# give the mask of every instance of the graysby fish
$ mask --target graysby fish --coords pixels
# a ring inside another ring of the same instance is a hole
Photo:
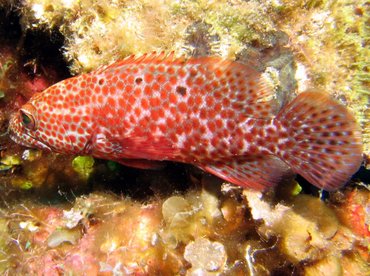
[[[216,57],[175,58],[173,54],[153,53],[138,57],[132,56],[92,72],[64,80],[35,95],[17,112],[12,116],[9,129],[11,138],[22,145],[68,154],[82,154],[116,161],[132,167],[149,168],[157,166],[157,162],[166,160],[193,164],[198,167],[234,184],[261,190],[276,184],[291,170],[301,175],[317,187],[329,190],[340,188],[358,169],[362,160],[361,132],[354,118],[347,109],[324,93],[311,91],[301,93],[294,100],[278,111],[274,105],[273,92],[260,72],[245,64]]]

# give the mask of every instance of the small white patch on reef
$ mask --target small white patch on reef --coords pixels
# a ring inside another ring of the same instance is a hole
[[[212,242],[205,238],[199,238],[194,241],[189,243],[185,248],[184,257],[188,262],[192,264],[192,273],[188,273],[191,275],[203,275],[209,272],[219,271],[226,263],[227,257],[224,245],[218,242]]]
[[[309,79],[307,73],[306,67],[301,63],[298,63],[297,61],[297,67],[295,75],[295,79],[297,80],[298,92],[302,92],[308,89]]]
[[[35,232],[39,230],[39,227],[32,222],[30,221],[23,221],[19,223],[19,225],[21,229],[25,229],[31,232]]]
[[[75,5],[77,1],[73,0],[63,0],[61,1],[64,7],[67,8],[73,8]]]
[[[44,14],[44,6],[41,4],[34,4],[32,7],[32,9],[34,13],[35,18],[38,19],[42,19]]]
[[[67,228],[71,229],[77,226],[77,225],[84,217],[81,211],[80,210],[70,209],[72,210],[68,211],[63,210],[63,216],[66,221],[65,225],[66,225]]]

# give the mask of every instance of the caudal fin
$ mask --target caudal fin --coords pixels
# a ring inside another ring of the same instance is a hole
[[[292,102],[282,109],[277,118],[288,132],[288,137],[285,139],[281,139],[282,143],[279,143],[279,155],[294,171],[302,176],[317,187],[327,190],[334,190],[339,188],[346,183],[349,179],[360,167],[362,160],[362,152],[361,131],[354,117],[345,107],[334,100],[324,93],[310,91],[299,94]]]

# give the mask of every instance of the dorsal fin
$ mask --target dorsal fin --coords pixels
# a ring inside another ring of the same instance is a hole
[[[98,74],[103,72],[107,70],[130,64],[146,64],[151,63],[158,64],[160,63],[165,64],[169,64],[169,63],[174,65],[179,64],[183,64],[186,62],[186,58],[182,56],[183,57],[175,57],[175,55],[173,51],[168,54],[167,53],[163,51],[159,53],[155,51],[151,53],[146,53],[140,56],[132,55],[129,56],[121,60],[116,61],[110,64],[97,69],[95,72]]]

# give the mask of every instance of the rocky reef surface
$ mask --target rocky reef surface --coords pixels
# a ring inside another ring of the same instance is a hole
[[[318,0],[270,1],[178,1],[62,0],[58,1],[44,0],[0,1],[0,126],[2,134],[0,140],[0,273],[6,275],[175,275],[269,275],[273,274],[316,275],[369,275],[370,204],[368,160],[370,155],[369,62],[369,3],[365,1],[322,1]],[[66,156],[22,147],[11,142],[6,133],[9,116],[36,93],[69,76],[89,71],[123,57],[153,51],[174,51],[176,55],[194,56],[215,55],[251,62],[269,78],[276,91],[276,100],[282,105],[299,93],[311,88],[322,89],[346,105],[355,115],[363,130],[365,164],[344,189],[330,193],[316,190],[299,177],[295,180],[287,180],[275,189],[264,193],[240,189],[187,165],[171,164],[159,171],[144,171],[127,168],[110,161],[97,160],[86,156]]]

